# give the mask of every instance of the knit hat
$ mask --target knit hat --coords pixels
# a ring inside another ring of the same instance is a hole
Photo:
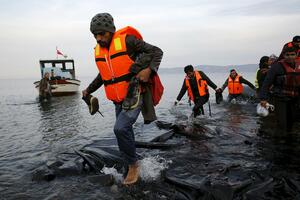
[[[272,60],[277,60],[278,58],[275,54],[271,54],[269,58]]]
[[[296,43],[300,42],[300,36],[294,36],[292,41],[294,42],[298,42]]]
[[[108,13],[99,13],[93,17],[90,24],[90,30],[94,35],[102,31],[106,31],[109,32],[114,33],[116,29],[114,24],[113,17]]]
[[[192,65],[187,65],[184,69],[185,74],[186,73],[195,71],[194,70],[194,69]]]

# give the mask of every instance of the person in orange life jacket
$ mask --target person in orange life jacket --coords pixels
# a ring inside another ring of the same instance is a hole
[[[241,97],[243,90],[243,85],[241,84],[245,84],[247,85],[254,90],[256,90],[255,86],[247,80],[242,77],[243,76],[238,75],[235,69],[232,69],[231,68],[229,77],[226,80],[221,89],[222,89],[222,92],[227,86],[229,94],[228,97],[228,102],[231,102],[232,99]]]
[[[216,85],[208,78],[204,72],[200,71],[195,71],[192,65],[189,65],[184,68],[184,72],[186,73],[186,77],[179,93],[174,104],[176,106],[181,99],[188,90],[189,99],[193,101],[195,105],[194,106],[193,111],[194,117],[195,117],[202,114],[204,115],[204,111],[203,106],[209,99],[209,93],[207,85],[208,85],[213,88],[216,92],[221,92],[220,87],[218,90]]]
[[[271,65],[271,67],[266,77],[262,87],[259,94],[260,103],[263,107],[267,107],[267,101],[269,101],[270,94],[268,93],[270,87],[272,86],[272,96],[274,100],[275,106],[275,114],[279,127],[284,130],[291,130],[294,122],[296,119],[296,115],[299,111],[300,75],[300,62],[296,60],[296,54],[297,50],[293,47],[289,47],[285,50],[284,59]]]
[[[144,94],[140,95],[140,100],[138,104],[135,108],[128,110],[122,109],[122,104],[127,94],[129,82],[134,75],[141,82],[147,83],[152,73],[157,73],[158,68],[162,58],[163,53],[161,49],[143,41],[141,36],[137,30],[131,27],[126,27],[117,31],[115,29],[113,18],[109,13],[99,13],[91,19],[90,29],[97,42],[95,50],[95,58],[99,73],[92,83],[86,89],[82,91],[84,97],[94,92],[104,84],[104,86],[107,98],[115,103],[116,121],[114,127],[114,132],[116,136],[120,152],[123,154],[129,166],[127,175],[122,183],[127,185],[135,183],[138,179],[139,175],[139,165],[137,159],[133,129],[133,125],[137,119],[141,109],[147,108],[145,115],[149,112],[154,112],[153,104],[147,107],[146,102],[150,104],[150,100]],[[139,63],[136,62],[138,57]]]
[[[294,36],[291,42],[289,42],[284,45],[280,55],[278,59],[279,62],[280,60],[284,59],[284,55],[288,47],[294,47],[297,55],[296,58],[298,60],[300,60],[300,36]]]

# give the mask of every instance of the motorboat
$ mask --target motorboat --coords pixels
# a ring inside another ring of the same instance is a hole
[[[50,75],[49,82],[51,86],[51,90],[52,96],[58,96],[71,95],[77,93],[79,89],[80,84],[80,80],[76,79],[75,73],[75,69],[74,60],[72,59],[55,59],[53,60],[40,60],[39,63],[40,63],[41,77],[42,79],[44,76],[44,74],[48,72]],[[36,89],[39,90],[39,85],[40,81],[35,81],[34,84]]]

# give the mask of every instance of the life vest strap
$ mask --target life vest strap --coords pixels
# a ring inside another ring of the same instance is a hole
[[[127,74],[126,74],[122,76],[112,79],[108,80],[103,80],[103,82],[105,86],[113,84],[124,81],[129,82],[133,75],[134,74],[129,73]]]
[[[95,61],[98,62],[98,61],[105,62],[106,61],[105,58],[95,58]]]
[[[113,59],[120,56],[127,55],[127,54],[126,50],[125,52],[119,52],[110,56],[111,59]],[[97,62],[101,61],[99,62],[106,62],[105,58],[95,58],[95,61]]]

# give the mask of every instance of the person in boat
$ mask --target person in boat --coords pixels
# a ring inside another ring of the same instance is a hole
[[[256,90],[258,95],[260,89],[261,89],[263,82],[266,76],[268,71],[270,68],[270,66],[271,62],[270,57],[266,56],[262,56],[264,57],[261,57],[259,65],[259,69],[257,70],[255,84]]]
[[[289,42],[284,45],[279,57],[278,60],[279,61],[283,59],[284,59],[285,52],[286,52],[289,47],[294,47],[297,55],[296,58],[296,60],[300,60],[300,36],[298,35],[299,36],[294,36],[291,42]]]
[[[88,96],[99,88],[104,85],[107,98],[113,102],[115,106],[116,120],[114,127],[114,132],[116,136],[120,152],[124,155],[129,167],[127,175],[122,184],[128,185],[134,183],[138,180],[139,174],[139,165],[136,153],[133,125],[137,119],[141,110],[145,120],[152,121],[156,119],[153,100],[149,88],[145,86],[152,78],[156,76],[163,54],[161,49],[144,41],[140,33],[134,28],[128,26],[122,29],[116,31],[113,18],[109,13],[99,13],[92,18],[90,25],[90,30],[96,39],[97,44],[94,50],[96,64],[99,71],[98,75],[86,89],[82,91],[83,97]],[[143,83],[143,87],[137,87],[129,88],[129,83],[132,79],[132,85],[136,87],[136,82]],[[127,101],[125,107],[124,103],[128,94],[133,97]],[[135,101],[131,105],[131,99]]]
[[[49,78],[50,76],[49,72],[46,72],[43,77],[40,81],[39,86],[39,96],[40,100],[48,99],[52,96],[51,91],[51,86],[49,82]]]
[[[279,127],[284,130],[291,130],[294,122],[296,120],[297,112],[299,112],[299,104],[300,82],[300,62],[296,59],[297,55],[297,49],[293,47],[289,47],[285,49],[284,58],[278,62],[274,63],[271,67],[266,77],[262,87],[259,94],[260,102],[261,106],[266,107],[270,96],[269,89],[272,85],[272,96],[274,101],[275,107],[275,114],[277,121]]]
[[[245,84],[248,85],[251,89],[256,90],[255,86],[250,82],[238,74],[237,73],[235,69],[231,69],[230,71],[230,75],[229,76],[224,83],[221,89],[222,89],[223,92],[225,88],[228,87],[228,99],[227,97],[228,102],[230,102],[234,99],[238,99],[242,96],[243,90],[243,85],[241,84]]]
[[[51,80],[55,80],[56,78],[55,79],[54,69],[51,69],[51,74],[50,78]]]
[[[213,83],[205,73],[201,71],[194,70],[194,67],[191,65],[187,65],[184,69],[186,76],[184,80],[180,91],[178,95],[174,104],[176,106],[178,103],[182,98],[186,92],[187,90],[190,101],[191,99],[194,103],[193,112],[194,117],[196,117],[199,115],[204,115],[204,110],[203,106],[209,99],[209,94],[208,85],[212,88],[217,92],[221,92],[220,88],[217,89],[217,85]]]

